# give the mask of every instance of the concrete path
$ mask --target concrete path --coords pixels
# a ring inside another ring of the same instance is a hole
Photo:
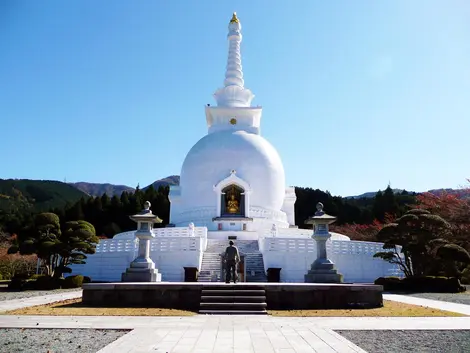
[[[257,352],[366,352],[334,331],[335,330],[470,330],[470,317],[316,317],[229,316],[219,315],[199,315],[188,317],[84,316],[24,316],[0,315],[0,328],[59,328],[130,329],[130,332],[99,351],[100,353],[129,352]],[[82,292],[78,291],[0,302],[0,310],[9,310],[80,297]],[[457,312],[470,315],[470,306],[406,296],[385,294],[384,299]]]
[[[333,331],[320,328],[308,328],[298,329],[274,327],[267,329],[253,325],[248,327],[227,328],[223,326],[207,328],[203,327],[189,329],[178,327],[136,329],[102,349],[98,353],[131,352],[197,352],[201,353],[212,352],[234,352],[238,353],[253,352],[338,352],[366,352]]]
[[[454,330],[458,329],[470,330],[470,317],[284,317],[262,316],[249,316],[199,315],[187,317],[105,316],[26,316],[0,315],[0,328],[67,328],[122,329],[154,328],[159,329],[171,327],[186,329],[212,329],[221,327],[232,330],[240,328],[247,328],[256,327],[268,330],[275,328],[283,328],[288,327],[296,329],[313,328],[324,328],[336,330],[340,329],[349,330],[385,330],[404,329]]]
[[[38,305],[42,305],[69,299],[82,298],[82,291],[83,290],[79,289],[75,291],[70,291],[62,293],[46,295],[44,296],[38,296],[26,298],[12,300],[0,301],[0,312],[13,310],[21,308],[29,307]]]
[[[403,295],[393,294],[383,294],[383,300],[389,300],[408,304],[424,306],[432,308],[437,309],[459,313],[466,315],[470,315],[470,305],[434,300]]]
[[[249,316],[209,316],[199,315],[191,317],[117,317],[91,316],[59,317],[43,316],[0,316],[0,328],[82,328],[105,329],[128,329],[133,330],[102,349],[99,353],[124,352],[290,352],[365,352],[332,330],[355,330],[458,330],[470,329],[470,317],[375,318],[367,317],[360,318],[344,317],[309,317],[305,318],[293,317]]]

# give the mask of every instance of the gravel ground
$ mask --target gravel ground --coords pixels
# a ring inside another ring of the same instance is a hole
[[[45,290],[31,290],[16,292],[12,291],[12,292],[8,291],[7,285],[0,285],[0,301],[19,299],[27,298],[52,294],[55,294],[80,290],[76,288],[74,289],[67,289]]]
[[[84,329],[0,329],[0,353],[24,352],[39,353],[45,352],[57,353],[61,352],[70,353],[78,352],[83,353],[94,353],[111,343],[128,332],[128,330],[106,330]]]
[[[470,330],[336,330],[336,332],[368,352],[393,353],[409,352],[424,353],[447,353],[470,352]]]
[[[416,293],[406,294],[415,297],[436,300],[445,301],[455,303],[470,305],[470,286],[466,284],[467,291],[462,293]]]
[[[470,295],[469,291],[464,293],[422,293],[406,294],[413,297],[429,299],[436,300],[445,301],[455,303],[470,305]]]

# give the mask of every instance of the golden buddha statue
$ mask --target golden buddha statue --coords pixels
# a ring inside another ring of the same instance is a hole
[[[230,196],[230,198],[227,202],[227,212],[230,214],[235,214],[239,212],[239,203],[235,198],[235,196],[233,192]]]

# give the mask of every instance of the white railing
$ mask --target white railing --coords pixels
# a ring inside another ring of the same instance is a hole
[[[133,251],[136,247],[136,241],[133,239],[103,239],[96,245],[96,253],[103,252],[122,252]]]
[[[207,237],[170,236],[163,236],[150,239],[150,256],[161,273],[164,281],[182,281],[184,278],[184,267],[193,267],[200,268],[202,259],[202,255],[207,246]],[[72,274],[81,274],[89,276],[94,280],[103,281],[120,281],[121,275],[135,258],[138,252],[138,241],[135,239],[105,239],[100,241],[96,248],[96,253],[88,256],[85,264],[81,265],[72,265]],[[173,235],[178,234],[173,231]]]
[[[268,237],[259,240],[260,251],[264,252],[267,251],[274,251],[289,252],[293,251],[298,252],[316,252],[316,242],[311,238],[295,238],[291,239],[272,237]],[[383,251],[383,243],[356,241],[347,241],[329,240],[326,245],[329,253],[340,254],[369,254],[373,255],[378,252]]]
[[[179,224],[186,222],[190,222],[188,220],[195,222],[199,222],[203,221],[212,220],[212,218],[217,216],[217,209],[214,207],[199,207],[201,208],[187,210],[176,214],[172,215],[172,223]],[[280,211],[269,210],[259,207],[254,206],[249,208],[249,217],[253,218],[270,219],[276,221],[283,222],[287,222],[287,216],[284,212]]]
[[[287,222],[287,216],[284,212],[280,211],[269,210],[259,207],[254,207],[254,206],[249,208],[249,216],[252,218],[257,218],[268,219],[281,222]]]
[[[202,241],[198,238],[193,237],[189,238],[187,237],[185,238],[170,239],[166,238],[158,238],[152,239],[150,244],[151,248],[150,251],[155,252],[171,252],[194,251],[203,251],[202,246]]]
[[[346,241],[330,240],[326,243],[328,256],[335,264],[339,272],[343,274],[345,282],[373,282],[376,278],[384,276],[403,276],[398,266],[391,264],[379,258],[373,258],[374,254],[383,251],[382,243],[356,241]],[[303,282],[303,277],[308,271],[311,265],[316,258],[316,242],[312,239],[307,239],[299,238],[295,239],[277,238],[259,238],[259,244],[260,250],[263,254],[265,268],[274,267],[282,268],[281,273],[281,282]]]
[[[293,238],[311,238],[313,233],[313,230],[306,229],[290,228],[277,228],[276,232],[275,237],[282,238],[286,237]],[[262,237],[268,238],[272,238],[274,236],[272,230],[263,230],[262,235]]]
[[[187,227],[179,227],[157,228],[153,228],[153,234],[157,237],[192,237],[207,238],[207,227],[194,227],[192,234],[190,231],[189,226]],[[130,231],[117,234],[113,237],[113,240],[133,240],[135,237],[135,229],[134,231]]]
[[[167,252],[169,251],[173,252],[184,251],[204,251],[208,240],[200,237],[181,237],[172,238],[168,237],[162,237],[151,239],[150,243],[151,251]],[[111,252],[134,252],[137,248],[139,242],[135,239],[101,239],[96,248],[96,253]]]
[[[156,237],[189,237],[191,236],[203,238],[207,238],[207,227],[194,227],[194,233],[190,234],[189,227],[170,227],[168,228],[157,228],[153,229],[153,232]]]

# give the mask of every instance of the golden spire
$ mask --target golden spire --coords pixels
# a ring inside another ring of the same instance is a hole
[[[234,12],[231,21],[230,19],[230,23],[239,23],[239,21],[237,17],[236,12]]]

